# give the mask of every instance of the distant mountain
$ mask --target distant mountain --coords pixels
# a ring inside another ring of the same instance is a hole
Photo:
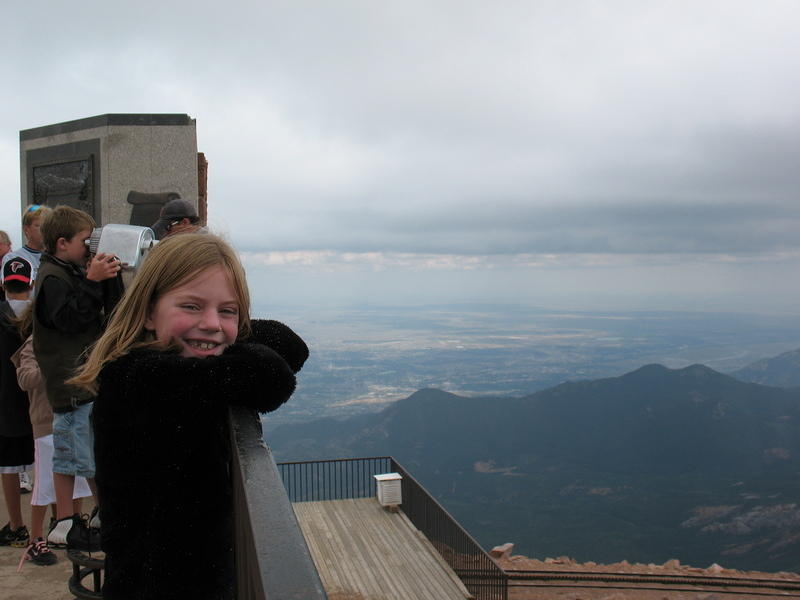
[[[742,381],[787,388],[800,386],[800,349],[796,349],[771,358],[762,359],[732,373],[732,376]]]
[[[407,467],[485,547],[512,540],[520,553],[538,557],[568,555],[580,560],[660,562],[673,558],[702,567],[715,562],[725,566],[763,570],[800,569],[800,392],[742,382],[699,364],[675,371],[659,365],[649,365],[620,377],[567,383],[523,398],[464,398],[438,390],[424,389],[378,413],[341,421],[329,420],[278,427],[267,439],[279,460],[302,460],[391,454]]]

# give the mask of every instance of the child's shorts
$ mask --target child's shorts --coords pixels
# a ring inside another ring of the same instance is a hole
[[[46,506],[56,502],[56,498],[53,481],[53,435],[49,434],[35,439],[35,476],[31,504],[35,506]],[[91,491],[84,477],[75,477],[73,499],[82,498],[91,496]]]
[[[54,445],[53,468],[54,473],[92,478],[95,476],[95,465],[93,453],[93,433],[90,421],[90,417],[93,406],[93,402],[76,407],[72,412],[60,413],[54,413],[53,426],[53,441]]]
[[[0,473],[7,474],[23,472],[32,466],[33,462],[33,439],[32,435],[24,435],[26,436],[12,437],[0,436]]]

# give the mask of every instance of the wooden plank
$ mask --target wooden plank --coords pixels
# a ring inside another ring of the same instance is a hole
[[[355,527],[351,530],[356,538],[354,542],[364,556],[369,557],[370,562],[374,567],[374,574],[381,579],[381,589],[394,596],[405,596],[416,599],[413,586],[408,585],[404,578],[398,576],[399,574],[391,558],[393,554],[386,549],[395,550],[388,544],[376,544],[373,535],[375,531],[380,530],[381,525],[372,518],[361,518],[351,524]],[[351,509],[358,509],[355,505]]]
[[[366,552],[371,552],[380,562],[381,574],[391,586],[392,596],[397,597],[419,598],[419,585],[405,573],[405,566],[399,558],[403,547],[403,541],[400,537],[394,539],[382,537],[381,533],[388,529],[387,524],[380,513],[373,510],[376,502],[361,502],[350,507],[354,515],[359,515],[358,524],[359,529],[358,533]]]
[[[338,558],[344,557],[348,558],[342,562],[348,565],[353,575],[353,583],[359,588],[374,594],[387,594],[392,593],[392,589],[383,573],[380,573],[380,564],[376,564],[368,549],[364,547],[357,528],[348,518],[347,507],[342,505],[346,502],[341,500],[325,504],[326,516],[331,524],[335,527],[337,537],[342,542]]]
[[[375,530],[376,537],[380,539],[380,543],[389,544],[396,543],[397,552],[396,557],[398,561],[396,565],[397,569],[403,572],[404,579],[415,581],[427,581],[427,592],[432,596],[446,598],[451,597],[447,589],[441,585],[441,573],[437,572],[438,565],[430,559],[432,558],[419,543],[419,539],[414,532],[413,528],[406,527],[401,513],[391,513],[384,521],[383,526]],[[383,513],[383,509],[376,503],[369,510]]]
[[[342,575],[336,565],[335,561],[330,558],[334,553],[331,549],[330,536],[325,527],[325,520],[319,517],[320,507],[315,503],[294,504],[298,521],[309,545],[311,553],[319,572],[324,587],[329,593],[349,589],[347,582],[343,580]]]
[[[337,592],[359,594],[366,600],[388,599],[427,600],[434,598],[445,600],[461,600],[470,596],[461,582],[429,543],[402,513],[391,513],[384,510],[374,498],[297,503],[293,506],[324,586],[329,593]]]

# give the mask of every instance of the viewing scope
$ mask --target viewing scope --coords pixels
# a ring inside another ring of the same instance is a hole
[[[157,242],[153,230],[147,227],[119,224],[108,224],[104,226],[93,229],[91,236],[85,242],[92,254],[103,253],[114,255],[119,258],[123,269],[128,270],[135,270],[140,267],[149,251]]]

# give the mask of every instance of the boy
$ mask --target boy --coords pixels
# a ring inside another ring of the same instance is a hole
[[[22,223],[22,227],[25,240],[23,247],[17,250],[11,250],[4,255],[2,261],[3,267],[12,257],[22,257],[30,263],[32,270],[31,280],[35,281],[40,262],[41,254],[44,248],[43,238],[41,232],[41,225],[44,219],[51,211],[49,207],[34,204],[27,207],[23,214]]]
[[[29,534],[22,521],[19,474],[32,466],[34,457],[33,437],[28,412],[28,402],[26,394],[17,386],[16,371],[10,359],[20,346],[22,341],[14,322],[26,308],[31,282],[31,265],[23,258],[14,258],[5,264],[2,270],[7,300],[0,301],[0,470],[4,497],[10,520],[0,531],[0,546],[24,547],[28,544]]]
[[[48,400],[54,412],[53,427],[54,444],[53,471],[58,520],[48,535],[47,542],[87,551],[97,550],[97,537],[93,536],[80,517],[72,512],[72,502],[76,475],[85,477],[98,503],[94,478],[93,437],[89,420],[93,397],[86,392],[64,383],[73,375],[84,351],[101,335],[105,292],[100,282],[116,278],[122,267],[116,257],[100,253],[90,259],[86,243],[96,223],[87,213],[67,206],[58,206],[44,218],[41,227],[44,249],[35,287],[33,318],[33,349],[45,383]]]

